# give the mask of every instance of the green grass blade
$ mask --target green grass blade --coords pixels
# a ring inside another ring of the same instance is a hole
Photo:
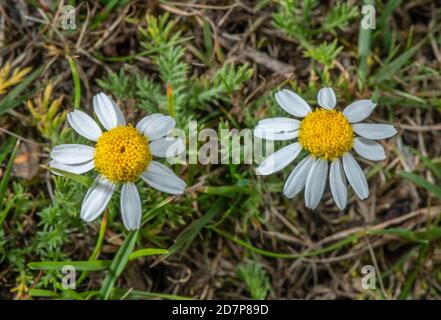
[[[71,71],[72,76],[74,84],[74,91],[73,104],[75,109],[77,109],[80,107],[81,99],[81,87],[80,80],[76,65],[74,59],[71,57],[67,57]]]
[[[358,74],[361,81],[364,84],[366,80],[368,72],[368,58],[370,53],[371,41],[371,35],[372,31],[369,27],[368,29],[362,27],[361,22],[359,27],[358,42],[358,62],[359,60],[358,69]],[[365,0],[364,3],[366,5],[374,5],[374,0]]]
[[[430,159],[422,155],[420,155],[421,158],[425,167],[431,170],[434,175],[438,178],[441,179],[441,166],[435,163]]]
[[[76,271],[99,271],[108,269],[110,265],[111,261],[109,260],[97,260],[93,261],[58,261],[36,262],[32,262],[27,265],[32,270],[60,270],[66,266],[70,266],[74,267]]]
[[[368,234],[385,235],[389,235],[398,236],[403,238],[412,242],[423,244],[428,244],[429,242],[428,240],[424,239],[420,239],[416,233],[410,230],[403,228],[388,228],[390,229],[378,230],[371,230],[367,232]]]
[[[59,296],[58,293],[50,290],[38,289],[30,289],[29,294],[33,297],[57,297]]]
[[[266,250],[255,247],[247,242],[216,227],[212,227],[211,229],[217,233],[230,240],[240,245],[249,250],[259,254],[265,256],[273,258],[292,259],[296,259],[306,257],[315,256],[329,252],[334,251],[340,248],[357,240],[364,233],[358,233],[347,237],[326,247],[322,248],[316,250],[293,254],[279,253]]]
[[[0,182],[0,209],[1,207],[2,209],[5,198],[7,188],[10,178],[10,176],[15,158],[17,151],[19,146],[20,140],[17,140],[14,148],[9,159],[6,169],[2,178]],[[2,223],[5,217],[0,217],[0,224]]]
[[[109,299],[111,295],[115,282],[123,271],[129,259],[129,257],[132,253],[135,246],[138,234],[138,230],[130,232],[130,233],[116,254],[109,268],[109,272],[103,282],[101,288],[100,293],[100,297],[105,300]]]
[[[16,140],[16,139],[11,137],[11,138],[6,141],[1,147],[0,154],[0,164],[2,164],[5,159],[12,149]]]
[[[398,74],[409,61],[418,50],[427,40],[427,38],[425,38],[419,42],[419,43],[408,49],[392,61],[386,63],[380,68],[378,70],[374,76],[370,78],[372,84],[377,84],[380,82],[392,79],[394,76],[398,76]]]
[[[169,249],[169,254],[166,256],[168,257],[174,254],[179,251],[179,252],[183,253],[186,249],[192,242],[199,233],[201,229],[205,226],[221,211],[221,207],[223,203],[223,199],[218,199],[213,205],[209,211],[203,216],[197,220],[196,220],[179,235],[175,242]]]
[[[232,197],[236,197],[238,193],[243,194],[249,194],[251,193],[251,189],[247,186],[236,186],[232,185],[234,186],[207,186],[202,189],[202,192],[207,194],[214,195]]]
[[[139,291],[135,290],[129,291],[131,292],[127,294],[127,290],[124,290],[119,288],[115,288],[112,297],[112,299],[122,299],[120,298],[124,297],[127,299],[137,299],[135,300],[146,299],[157,298],[169,300],[194,300],[190,297],[188,297],[177,295],[169,294],[153,292]]]
[[[50,170],[74,181],[84,185],[88,187],[93,183],[93,180],[89,177],[85,175],[81,175],[72,173],[58,169],[52,168],[50,168]]]
[[[400,176],[424,188],[430,192],[435,196],[440,199],[441,199],[441,187],[438,186],[429,182],[423,178],[413,173],[409,172],[402,171],[401,173],[400,171]]]
[[[131,260],[133,260],[141,257],[155,255],[162,255],[167,254],[170,252],[169,251],[165,249],[151,248],[145,248],[147,249],[143,249],[137,250],[130,254],[128,259]]]

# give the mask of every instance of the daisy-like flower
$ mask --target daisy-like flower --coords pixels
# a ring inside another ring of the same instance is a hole
[[[396,129],[392,125],[382,124],[359,123],[370,116],[376,105],[370,99],[358,100],[346,107],[343,112],[334,109],[337,102],[335,93],[331,88],[325,87],[318,92],[317,100],[320,107],[313,111],[306,101],[290,90],[281,90],[275,94],[275,98],[280,107],[292,115],[303,120],[279,117],[261,120],[255,128],[254,135],[259,138],[271,140],[286,140],[297,139],[297,141],[279,150],[264,160],[256,170],[259,175],[269,175],[282,169],[294,161],[303,149],[310,153],[294,169],[284,185],[283,194],[289,198],[293,198],[305,187],[305,203],[308,208],[315,209],[318,205],[325,189],[329,171],[329,182],[332,195],[339,209],[343,210],[347,204],[347,186],[346,177],[359,199],[366,199],[370,193],[364,173],[349,151],[353,150],[361,156],[369,160],[378,161],[386,158],[383,146],[374,140],[389,138],[397,133]]]
[[[159,162],[152,160],[152,156],[159,157],[171,157],[181,153],[185,149],[182,139],[165,138],[175,125],[175,121],[172,117],[159,114],[153,114],[145,117],[134,127],[126,122],[120,109],[112,99],[103,93],[94,96],[93,103],[94,111],[106,132],[87,114],[79,110],[72,111],[67,116],[69,124],[77,133],[91,141],[95,142],[95,147],[79,144],[66,144],[55,146],[50,155],[52,159],[48,165],[53,168],[77,174],[82,174],[94,169],[99,173],[83,199],[81,210],[81,218],[88,222],[95,220],[106,208],[117,185],[122,184],[121,199],[120,204],[123,222],[128,230],[139,229],[142,213],[140,195],[134,182],[140,178],[155,189],[172,194],[182,194],[186,186],[185,182],[175,175],[173,171]]]

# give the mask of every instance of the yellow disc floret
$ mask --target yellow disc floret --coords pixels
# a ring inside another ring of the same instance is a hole
[[[146,168],[152,157],[149,148],[147,138],[136,129],[130,126],[119,126],[108,131],[102,134],[98,140],[95,147],[95,154],[94,158],[96,170],[113,182],[123,183],[124,182],[135,181]]]
[[[323,158],[328,160],[332,160],[340,157],[347,152],[351,150],[353,142],[354,134],[351,125],[342,113],[342,112],[335,110],[317,109],[317,110],[308,114],[302,121],[300,127],[298,140],[303,147],[313,155],[319,158]]]

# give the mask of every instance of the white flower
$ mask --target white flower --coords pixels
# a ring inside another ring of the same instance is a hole
[[[139,177],[153,188],[171,194],[182,194],[186,186],[185,182],[175,175],[173,171],[161,163],[152,160],[152,156],[160,157],[173,156],[180,154],[184,149],[183,141],[165,136],[175,127],[175,121],[172,117],[159,114],[153,114],[145,117],[134,127],[127,125],[121,111],[114,101],[102,92],[94,96],[93,103],[94,111],[102,125],[106,129],[104,133],[96,122],[88,115],[82,111],[76,110],[68,114],[68,122],[77,133],[90,140],[96,142],[95,147],[78,144],[65,144],[54,147],[50,155],[52,159],[48,165],[53,168],[77,174],[82,174],[94,169],[99,173],[84,198],[81,209],[81,218],[87,222],[95,220],[106,208],[117,185],[122,183],[121,200],[120,204],[124,226],[130,231],[140,227],[142,211],[140,197],[135,182]]]
[[[330,190],[337,205],[342,211],[347,206],[347,188],[346,177],[356,194],[361,199],[367,198],[369,194],[368,184],[361,168],[349,151],[353,150],[361,156],[369,160],[378,161],[386,158],[385,152],[381,144],[373,140],[388,138],[396,134],[396,130],[392,125],[382,124],[358,123],[368,118],[376,106],[371,100],[358,100],[347,106],[342,113],[334,109],[337,103],[334,91],[330,88],[324,87],[319,92],[317,98],[320,107],[313,111],[306,101],[290,90],[281,90],[275,94],[276,101],[284,110],[302,120],[281,117],[261,120],[255,128],[254,135],[259,138],[273,140],[286,140],[297,139],[297,141],[279,150],[264,160],[256,170],[259,175],[269,175],[284,168],[297,158],[303,148],[310,153],[296,166],[288,178],[284,186],[283,192],[286,197],[293,198],[305,187],[305,203],[308,208],[315,209],[323,195],[329,171]]]

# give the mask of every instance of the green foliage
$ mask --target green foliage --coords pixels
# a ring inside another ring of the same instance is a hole
[[[375,117],[404,119],[399,143],[425,145],[427,157],[417,154],[409,163],[417,166],[403,169],[407,156],[398,154],[409,145],[396,148],[393,139],[384,143],[386,151],[400,160],[377,164],[366,176],[375,180],[373,193],[391,195],[398,184],[409,186],[410,192],[403,188],[397,193],[410,199],[386,202],[380,197],[370,199],[375,212],[374,228],[353,229],[353,219],[364,219],[353,207],[345,213],[327,209],[312,215],[303,209],[301,196],[291,200],[279,196],[288,172],[261,179],[255,176],[252,165],[189,165],[172,168],[189,184],[188,192],[178,197],[158,192],[141,181],[137,182],[142,201],[142,228],[135,232],[126,232],[120,214],[120,188],[116,189],[107,211],[90,227],[79,218],[80,205],[94,174],[76,175],[54,170],[65,177],[44,176],[45,172],[31,181],[19,180],[13,176],[14,138],[5,141],[0,148],[0,269],[8,271],[2,279],[17,285],[11,291],[18,298],[27,296],[56,299],[187,299],[180,295],[125,289],[117,286],[132,286],[130,273],[124,274],[138,258],[144,263],[133,267],[159,276],[152,285],[160,287],[181,272],[174,262],[196,252],[195,269],[211,267],[217,271],[245,257],[264,257],[261,264],[255,260],[240,264],[236,269],[236,276],[226,280],[227,286],[244,288],[252,299],[266,299],[272,294],[271,279],[265,270],[271,270],[271,278],[280,274],[274,265],[308,257],[330,259],[336,273],[326,277],[339,280],[340,270],[347,270],[345,257],[363,247],[363,241],[371,238],[394,242],[392,247],[406,253],[391,266],[387,249],[379,261],[387,291],[399,288],[401,298],[414,298],[414,283],[418,291],[425,290],[426,281],[441,283],[441,269],[434,265],[435,278],[421,278],[441,238],[439,219],[423,219],[424,215],[437,217],[432,208],[438,208],[441,197],[439,158],[430,143],[436,135],[425,131],[436,126],[436,108],[441,106],[439,95],[435,89],[441,74],[429,60],[439,43],[437,24],[427,34],[396,28],[393,11],[402,4],[401,0],[384,3],[364,0],[364,4],[375,4],[379,17],[376,31],[359,28],[358,3],[341,1],[295,0],[278,1],[260,0],[242,10],[241,6],[231,6],[231,16],[241,9],[248,21],[272,12],[273,25],[285,35],[274,41],[268,38],[273,29],[266,22],[247,25],[237,33],[252,31],[250,44],[286,63],[296,60],[284,46],[299,47],[305,58],[296,66],[296,78],[266,77],[257,61],[259,76],[252,82],[253,70],[250,65],[237,63],[223,52],[229,49],[218,39],[226,38],[220,25],[212,25],[210,9],[183,7],[178,10],[203,13],[193,16],[149,15],[144,18],[137,12],[124,18],[120,25],[130,24],[138,30],[138,45],[130,46],[129,56],[104,57],[93,50],[101,51],[103,43],[111,44],[112,36],[94,48],[83,51],[104,62],[108,73],[96,82],[106,92],[116,97],[131,121],[156,112],[173,115],[184,131],[188,120],[198,120],[198,128],[253,128],[259,119],[288,115],[275,103],[274,92],[281,87],[291,87],[309,102],[315,101],[318,88],[327,84],[337,89],[339,104],[370,96],[378,102]],[[38,134],[37,143],[46,142],[41,152],[43,161],[54,144],[86,142],[65,125],[64,118],[45,117],[56,109],[65,112],[81,105],[81,92],[95,91],[94,83],[84,83],[84,67],[94,62],[68,56],[72,86],[63,85],[55,88],[72,98],[72,105],[59,102],[57,108],[42,108],[41,116],[29,121],[34,127],[11,127],[16,135],[28,138],[29,132]],[[44,71],[44,81],[53,80],[51,66],[45,65],[32,73],[0,100],[0,113],[8,121],[18,113],[12,109],[20,106],[37,91],[29,86]],[[90,18],[90,27],[102,38],[100,25],[109,26],[115,9],[122,9],[127,1],[111,1],[99,2],[97,14]],[[81,272],[77,290],[62,289],[60,268],[69,263]],[[413,211],[416,223],[403,222],[381,230],[376,224]],[[163,255],[157,260],[170,259],[158,269],[149,269],[151,255]],[[403,107],[434,109],[416,114],[391,111]],[[190,263],[193,278],[186,285],[173,287],[198,292],[192,286],[197,275]],[[413,125],[412,118],[422,129],[408,133],[405,126]],[[87,29],[81,46],[92,43]],[[363,208],[363,204],[351,196],[350,205]],[[302,277],[309,286],[311,273],[305,272]],[[396,273],[401,275],[392,279],[393,288],[385,281]],[[226,288],[214,286],[215,296]],[[319,281],[326,269],[318,266]],[[364,259],[369,255],[359,252],[356,258]],[[234,26],[242,28],[242,21],[235,21]],[[161,5],[149,12],[161,11]],[[228,24],[229,12],[223,25]]]
[[[321,44],[317,47],[309,47],[305,52],[305,56],[312,58],[325,66],[332,67],[334,61],[343,48],[344,47],[337,47],[337,39],[331,43],[327,43],[325,42]]]
[[[265,271],[260,264],[254,261],[250,261],[237,267],[237,274],[240,280],[244,281],[247,287],[252,299],[261,300],[266,299],[268,295],[271,291],[271,287],[269,278]]]
[[[127,76],[126,72],[122,67],[118,73],[110,71],[105,79],[97,79],[98,85],[106,91],[111,92],[117,96],[121,99],[126,100],[133,96],[133,82],[131,77]]]
[[[329,68],[333,67],[333,62],[341,51],[343,47],[339,46],[337,39],[330,43],[318,40],[322,37],[330,33],[336,35],[337,30],[345,29],[354,18],[358,16],[358,11],[356,7],[347,3],[337,2],[337,4],[330,7],[328,12],[322,20],[315,19],[315,11],[324,10],[324,6],[318,6],[319,1],[313,0],[302,1],[292,0],[280,0],[277,12],[273,14],[274,25],[285,32],[289,36],[297,40],[304,50],[304,55],[311,58]]]
[[[194,111],[202,108],[206,109],[206,104],[218,104],[219,100],[225,103],[230,103],[231,95],[241,88],[247,80],[251,78],[253,71],[247,64],[237,66],[230,64],[224,64],[211,76],[189,77],[188,73],[190,66],[185,60],[186,49],[180,44],[186,41],[182,34],[177,28],[175,20],[171,20],[167,13],[158,17],[146,16],[147,28],[139,28],[141,45],[150,53],[150,57],[157,68],[157,75],[145,75],[139,70],[132,68],[128,70],[121,69],[118,74],[111,72],[104,78],[97,81],[102,88],[113,93],[122,101],[133,97],[136,101],[136,107],[148,113],[160,112],[165,113],[174,113],[179,125],[186,123],[188,119],[194,118]]]
[[[0,247],[0,262],[5,261],[11,265],[17,273],[28,275],[30,271],[26,266],[26,261],[41,261],[62,260],[66,258],[65,246],[71,243],[71,231],[76,230],[80,232],[84,232],[84,225],[78,218],[79,207],[85,190],[76,183],[69,180],[61,179],[56,179],[55,189],[53,203],[49,205],[37,212],[39,220],[37,231],[29,237],[22,237],[23,232],[30,232],[23,229],[25,225],[21,223],[26,220],[26,215],[34,206],[29,194],[25,190],[21,184],[14,183],[13,186],[14,195],[10,201],[14,204],[11,214],[5,223],[9,223],[13,227],[9,227],[6,234],[3,230],[0,234],[0,242],[3,244]],[[46,286],[54,283],[58,281],[57,272],[48,272],[43,275],[38,286]],[[20,244],[15,241],[22,239]]]
[[[320,2],[317,0],[308,0],[304,1],[294,0],[282,0],[278,2],[279,6],[278,11],[273,15],[275,27],[285,31],[289,35],[303,41],[311,38],[311,21],[313,10]]]
[[[343,29],[347,28],[351,20],[358,16],[358,11],[356,7],[351,5],[348,3],[343,3],[339,2],[334,6],[332,6],[329,12],[325,17],[323,25],[323,32],[331,32],[335,33],[335,29]]]
[[[240,89],[243,84],[251,78],[253,71],[247,64],[240,66],[237,69],[234,65],[228,64],[224,64],[220,69],[219,68],[211,79],[204,78],[200,79],[196,79],[197,83],[192,92],[191,98],[193,99],[190,103],[196,108],[203,108],[204,104],[209,103],[213,103],[217,104],[219,101],[228,102],[230,96],[236,91]]]

